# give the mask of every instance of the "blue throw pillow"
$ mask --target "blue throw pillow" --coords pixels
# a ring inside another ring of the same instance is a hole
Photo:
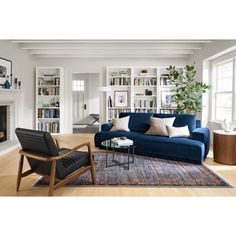
[[[195,129],[196,129],[196,117],[195,115],[183,114],[165,114],[157,113],[152,116],[160,118],[176,117],[176,118],[173,125],[175,127],[182,127],[188,125],[188,126],[190,133]]]

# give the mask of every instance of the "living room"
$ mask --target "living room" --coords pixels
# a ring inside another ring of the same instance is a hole
[[[182,201],[179,206],[171,206],[179,210],[181,205],[188,213],[188,197],[191,197],[196,212],[207,209],[206,204],[212,210],[218,202],[213,198],[201,206],[196,197],[221,197],[223,204],[231,204],[236,194],[236,157],[235,153],[236,137],[236,35],[230,37],[226,32],[224,37],[209,33],[207,28],[203,36],[193,31],[181,35],[180,30],[163,27],[163,36],[154,32],[154,28],[148,29],[139,18],[138,32],[128,38],[129,33],[121,34],[127,27],[111,29],[112,36],[107,36],[106,17],[97,20],[103,21],[105,34],[101,35],[95,30],[92,37],[90,28],[94,28],[94,21],[90,23],[84,36],[66,34],[67,26],[62,35],[56,33],[57,26],[53,35],[49,24],[49,35],[40,32],[33,37],[15,30],[15,34],[5,34],[0,40],[0,196],[13,197],[22,202],[29,198],[29,206],[18,210],[32,209],[37,200],[42,204],[45,199],[59,215],[57,207],[51,199],[63,201],[64,207],[68,202],[67,196],[74,197],[69,204],[73,209],[73,204],[83,205],[83,200],[85,196],[85,205],[92,204],[101,213],[105,204],[103,219],[115,211],[119,212],[113,219],[118,220],[121,216],[128,221],[135,210],[126,216],[120,211],[124,210],[123,203],[129,209],[137,209],[138,197],[148,197],[157,211],[163,208],[161,196],[176,198]],[[91,200],[87,196],[100,197],[120,197],[101,200]],[[226,215],[227,211],[220,202],[219,206]],[[146,215],[152,209],[149,205],[149,210],[143,209]],[[1,205],[8,205],[4,197]],[[165,215],[169,206],[163,209]],[[112,216],[108,221],[112,226]],[[137,4],[141,13],[142,6]],[[134,216],[136,223],[140,220]],[[121,228],[116,231],[122,234]]]

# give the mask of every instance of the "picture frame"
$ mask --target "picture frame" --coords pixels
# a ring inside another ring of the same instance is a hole
[[[114,101],[115,103],[114,102],[115,107],[128,107],[128,91],[115,91],[114,94]]]
[[[172,97],[174,94],[174,92],[172,91],[162,91],[161,94],[161,107],[176,108],[177,106],[174,102]]]
[[[5,58],[0,57],[0,85],[3,85],[6,80],[7,76],[9,76],[9,78],[12,74],[12,61],[9,60]]]

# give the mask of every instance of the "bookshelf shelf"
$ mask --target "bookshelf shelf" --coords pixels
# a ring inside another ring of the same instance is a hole
[[[63,106],[62,102],[63,94],[63,69],[60,67],[36,67],[36,129],[42,131],[47,131],[54,134],[62,132],[62,126]]]

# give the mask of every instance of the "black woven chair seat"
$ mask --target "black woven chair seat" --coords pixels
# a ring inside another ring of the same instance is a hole
[[[57,177],[62,178],[63,178],[67,175],[84,166],[90,165],[89,164],[89,156],[88,152],[76,151],[78,152],[76,152],[65,158],[61,159],[59,163],[57,163],[57,168],[59,169],[60,175]],[[61,154],[62,154],[70,150],[71,149],[63,148],[58,150],[60,155]]]

